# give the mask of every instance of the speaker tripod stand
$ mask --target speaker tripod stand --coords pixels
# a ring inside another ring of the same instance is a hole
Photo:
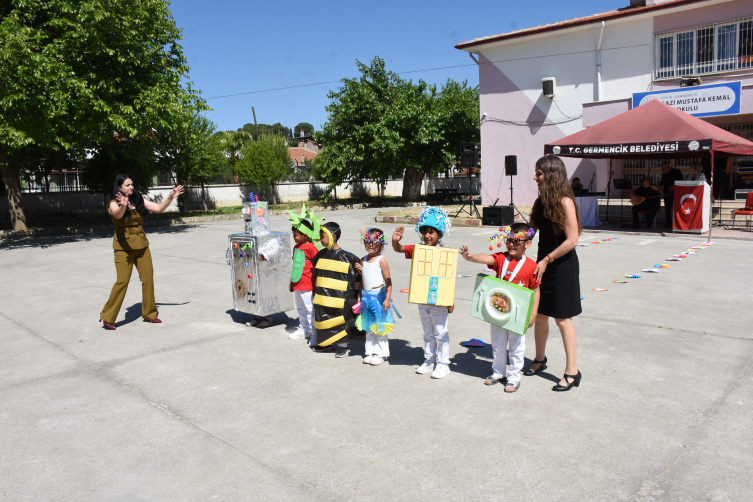
[[[513,219],[514,222],[515,214],[516,212],[523,220],[527,225],[529,224],[528,220],[514,203],[513,194],[513,177],[514,176],[510,175],[510,181],[511,201],[508,207],[514,208]]]

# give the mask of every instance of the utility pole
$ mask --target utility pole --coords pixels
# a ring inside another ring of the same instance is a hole
[[[252,105],[252,110],[256,132],[256,137],[258,140],[259,135],[258,126],[254,108]]]

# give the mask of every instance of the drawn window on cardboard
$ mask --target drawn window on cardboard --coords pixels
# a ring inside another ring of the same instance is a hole
[[[455,254],[448,251],[440,251],[440,259],[438,272],[438,276],[445,278],[450,278],[454,277],[455,271]]]
[[[426,276],[432,276],[433,254],[433,250],[423,249],[419,249],[418,261],[417,266],[417,275]]]

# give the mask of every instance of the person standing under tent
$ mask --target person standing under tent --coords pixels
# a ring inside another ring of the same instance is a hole
[[[673,220],[674,187],[675,181],[683,181],[683,175],[677,168],[673,168],[668,162],[662,162],[661,167],[663,173],[660,182],[661,193],[663,197],[665,206],[665,219],[664,228],[671,228]]]

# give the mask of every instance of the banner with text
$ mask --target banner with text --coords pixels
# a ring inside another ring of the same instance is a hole
[[[701,140],[645,143],[630,143],[606,145],[545,145],[545,154],[569,156],[608,155],[617,155],[628,156],[632,154],[638,155],[647,154],[660,154],[705,151],[709,151],[712,147],[713,141],[709,139]]]
[[[688,87],[676,89],[646,92],[633,94],[633,108],[647,103],[654,100],[659,100],[668,105],[694,116],[699,117],[719,115],[741,114],[741,99],[742,85],[740,81],[712,85]]]

